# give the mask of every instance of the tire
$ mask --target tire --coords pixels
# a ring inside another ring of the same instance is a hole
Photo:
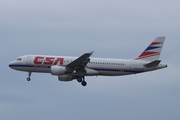
[[[83,81],[81,82],[82,86],[86,86],[87,85],[86,81]]]
[[[27,81],[30,81],[31,80],[29,76],[27,79]]]
[[[77,78],[78,83],[79,82],[82,82],[82,78],[78,77],[80,78]]]

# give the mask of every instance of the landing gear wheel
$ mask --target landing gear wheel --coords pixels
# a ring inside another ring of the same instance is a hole
[[[78,83],[79,82],[82,82],[82,78],[78,77],[80,78],[77,78]]]
[[[86,81],[83,81],[81,82],[82,86],[86,86],[87,85]]]
[[[27,81],[30,81],[32,79],[29,77],[28,76]]]

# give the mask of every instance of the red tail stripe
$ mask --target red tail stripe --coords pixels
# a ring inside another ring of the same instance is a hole
[[[143,52],[139,57],[147,56],[148,55],[160,53],[158,52]]]
[[[161,54],[159,53],[154,53],[156,54],[151,54],[146,56],[142,56],[135,59],[136,60],[146,58],[156,56]]]
[[[152,42],[150,45],[150,46],[153,45],[162,44],[162,42]]]

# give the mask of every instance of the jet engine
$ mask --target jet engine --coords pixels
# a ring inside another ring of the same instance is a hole
[[[72,75],[62,75],[58,76],[59,81],[72,81],[73,79]]]
[[[51,66],[51,74],[54,75],[58,75],[56,76],[60,75],[64,75],[66,71],[66,68],[61,66]]]

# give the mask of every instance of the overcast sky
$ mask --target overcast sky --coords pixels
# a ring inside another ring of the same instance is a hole
[[[1,62],[0,66],[1,70],[0,81],[0,120],[31,120],[35,119],[50,120],[111,120],[171,120],[180,120],[180,74],[180,58],[179,54],[180,36],[180,6],[179,8],[180,1],[176,0],[152,0],[150,1],[142,0],[58,0],[1,0],[0,5],[0,48]],[[166,40],[160,58],[162,62],[168,64],[168,68],[156,71],[134,75],[118,77],[85,77],[88,84],[85,88],[76,81],[68,82],[59,82],[56,76],[52,76],[49,74],[41,74],[33,73],[30,82],[26,81],[28,73],[11,70],[8,66],[9,62],[22,55],[33,54],[79,56],[86,52],[95,51],[92,57],[115,58],[125,58],[129,59],[137,57],[157,36],[166,36]]]

